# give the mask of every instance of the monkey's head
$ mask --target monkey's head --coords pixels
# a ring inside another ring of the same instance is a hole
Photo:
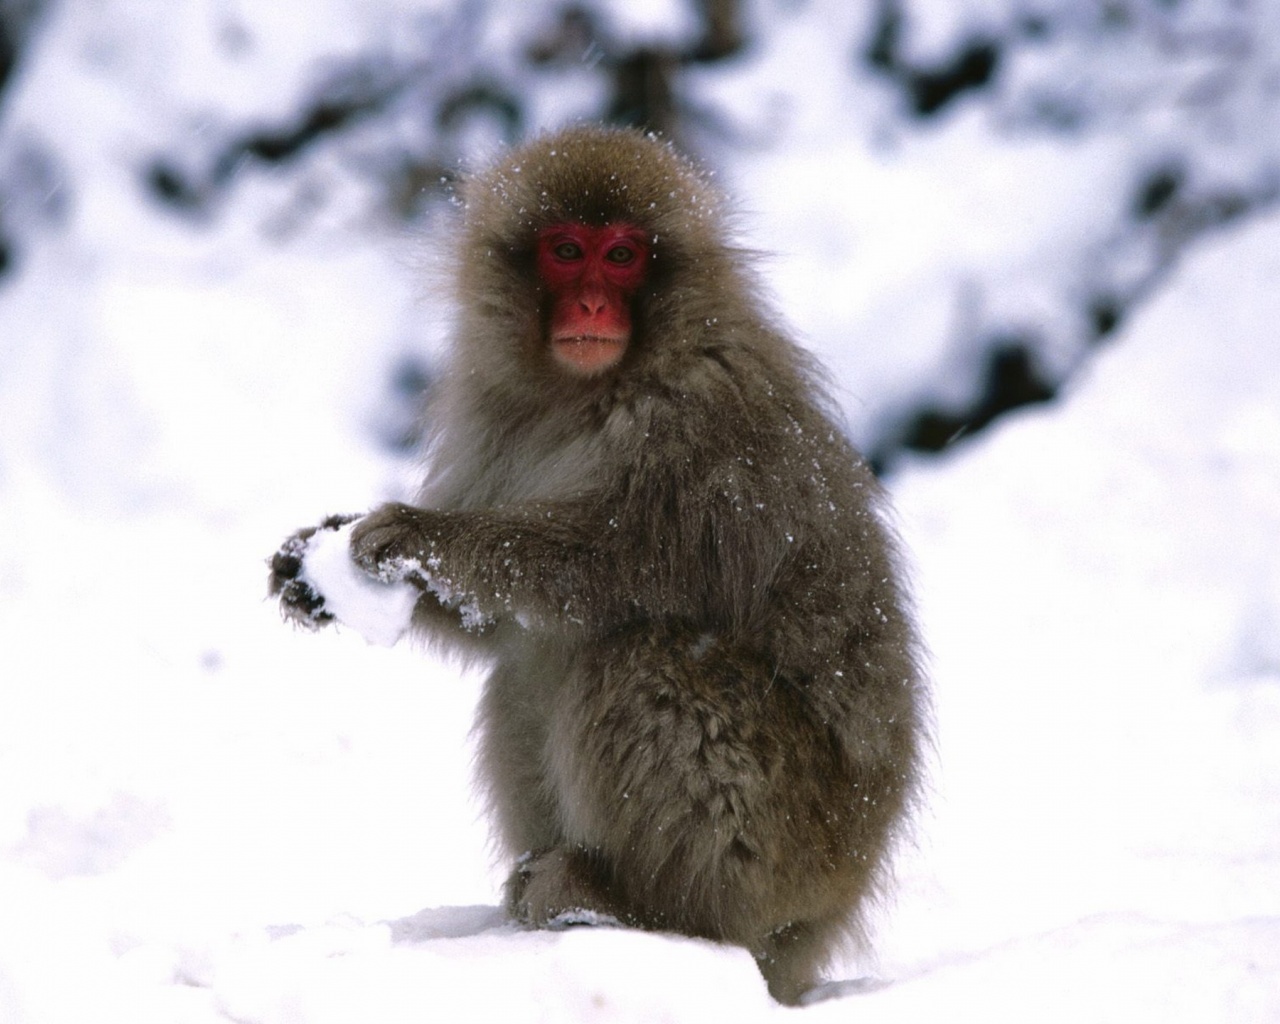
[[[721,198],[696,168],[667,144],[634,131],[577,125],[511,151],[500,164],[470,180],[465,191],[466,208],[460,281],[464,344],[496,347],[504,351],[459,353],[473,366],[476,360],[562,379],[599,382],[617,369],[664,357],[660,349],[679,343],[681,318],[698,314],[690,307],[718,284],[731,288],[735,278],[720,229],[724,216]],[[686,288],[681,277],[695,267],[699,288]]]

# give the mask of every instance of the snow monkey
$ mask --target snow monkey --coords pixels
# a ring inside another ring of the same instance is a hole
[[[358,519],[351,534],[350,555],[363,574],[417,586],[414,631],[491,664],[479,708],[479,771],[501,848],[512,861],[504,897],[510,917],[533,928],[609,918],[626,925],[724,941],[750,950],[776,1000],[798,1002],[841,939],[860,938],[918,788],[928,705],[915,634],[879,485],[838,428],[816,367],[771,314],[742,254],[729,240],[723,201],[701,171],[662,142],[631,131],[579,126],[533,141],[469,182],[457,261],[458,320],[449,364],[429,408],[429,474],[413,504],[389,503]],[[298,541],[314,529],[300,531],[273,559],[270,586],[287,615],[312,626],[328,620],[321,595],[301,577]]]

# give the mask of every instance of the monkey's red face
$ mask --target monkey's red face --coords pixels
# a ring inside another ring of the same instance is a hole
[[[545,228],[538,236],[536,270],[550,297],[549,344],[554,360],[568,370],[588,377],[614,367],[624,356],[632,334],[632,299],[645,278],[649,248],[647,234],[628,225],[589,226],[570,223]]]

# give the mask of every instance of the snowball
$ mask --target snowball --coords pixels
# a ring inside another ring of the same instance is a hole
[[[300,577],[324,598],[324,610],[330,613],[341,623],[355,630],[370,643],[391,647],[407,632],[420,591],[411,584],[403,581],[385,583],[367,575],[358,568],[350,557],[350,536],[354,522],[334,529],[319,529],[306,543]]]

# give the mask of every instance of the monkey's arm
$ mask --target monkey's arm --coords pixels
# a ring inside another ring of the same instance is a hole
[[[609,592],[620,590],[623,581],[614,580],[608,589],[600,581],[610,573],[604,530],[588,503],[561,503],[472,511],[441,511],[390,502],[358,521],[351,535],[352,558],[367,573],[384,581],[409,580],[425,588],[441,605],[459,615],[462,627],[473,630],[510,617],[526,623],[555,619],[561,623],[584,624],[608,618]]]

